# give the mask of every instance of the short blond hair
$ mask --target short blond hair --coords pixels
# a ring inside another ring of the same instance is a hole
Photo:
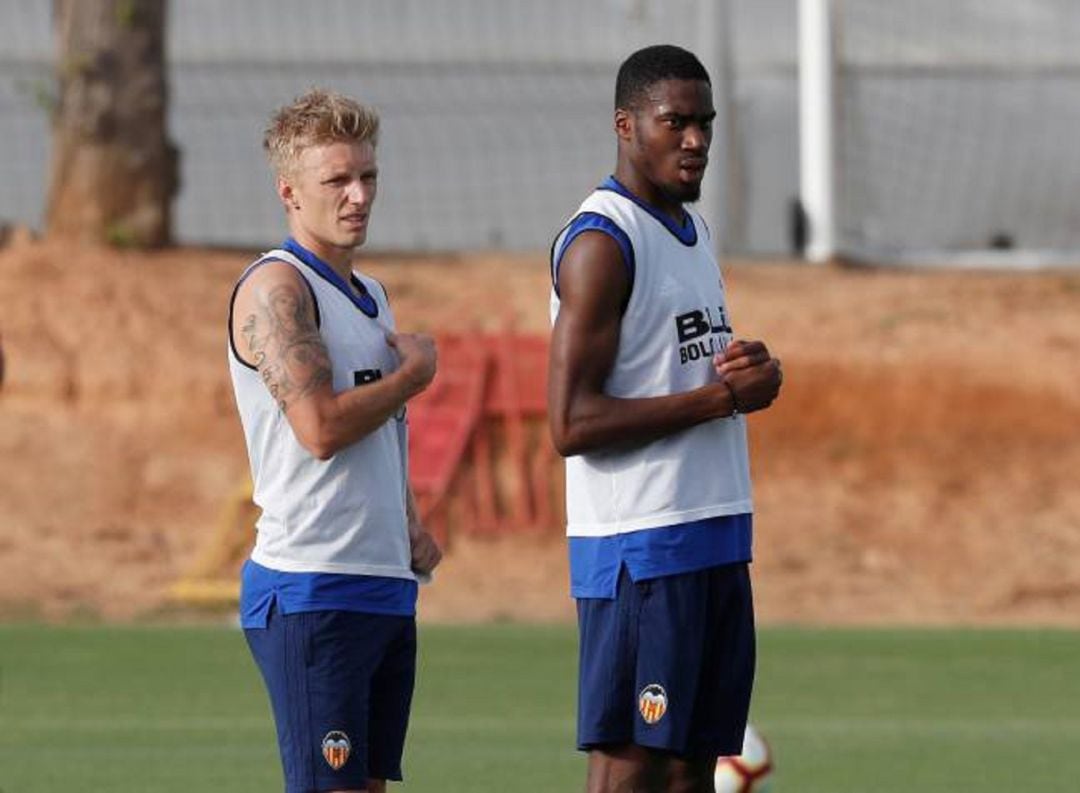
[[[342,141],[377,144],[380,117],[375,110],[341,94],[316,87],[299,97],[292,104],[282,107],[274,114],[264,136],[263,144],[273,169],[280,175],[289,173],[301,151],[306,148]]]

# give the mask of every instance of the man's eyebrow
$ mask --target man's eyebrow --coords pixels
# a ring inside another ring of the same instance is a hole
[[[694,113],[684,113],[672,109],[668,110],[661,110],[659,117],[668,117],[680,119],[697,119],[711,121],[717,117],[717,111],[714,110],[707,113],[696,114]]]

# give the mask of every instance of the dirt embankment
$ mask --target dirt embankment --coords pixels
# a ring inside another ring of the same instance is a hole
[[[1080,272],[1031,274],[844,270],[783,263],[735,263],[726,269],[738,334],[765,339],[785,362],[785,393],[772,409],[751,418],[757,521],[755,579],[762,622],[875,623],[1029,622],[1080,625],[1080,347]],[[57,617],[88,612],[121,619],[159,612],[165,588],[186,570],[206,543],[227,500],[247,472],[225,364],[225,310],[231,284],[249,257],[239,253],[181,249],[159,253],[77,252],[47,244],[20,244],[0,251],[0,327],[6,355],[6,381],[0,396],[0,614]],[[401,327],[434,331],[499,328],[509,318],[522,330],[547,332],[547,271],[543,257],[478,255],[432,258],[384,257],[362,265],[387,285]],[[547,536],[494,541],[458,536],[435,586],[423,592],[424,619],[571,618],[559,527]]]

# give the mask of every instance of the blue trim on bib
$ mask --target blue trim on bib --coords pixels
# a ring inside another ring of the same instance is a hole
[[[576,598],[614,598],[620,569],[625,565],[632,579],[637,581],[690,572],[733,562],[749,562],[752,557],[752,513],[715,517],[686,523],[600,537],[568,537],[571,595]]]
[[[353,284],[360,292],[359,294],[348,285],[329,264],[320,259],[316,254],[304,247],[290,236],[282,243],[282,248],[295,256],[341,292],[361,311],[370,318],[376,318],[379,313],[379,307],[377,302],[362,282],[354,274],[350,278]]]
[[[689,247],[696,245],[698,240],[697,229],[690,214],[683,209],[683,222],[679,225],[667,214],[647,203],[631,192],[613,176],[608,176],[597,189],[614,192],[632,201],[662,224],[665,228],[683,244]]]
[[[275,257],[268,256],[255,262],[247,268],[238,280],[232,291],[229,303],[228,320],[227,330],[230,348],[239,363],[252,371],[258,371],[257,367],[244,360],[239,354],[236,348],[232,329],[234,317],[234,308],[235,300],[241,286],[257,268],[269,262],[281,262],[292,267],[291,263]],[[317,297],[309,280],[298,271],[312,298],[317,328],[321,327],[321,316]]]
[[[564,254],[576,237],[587,231],[597,231],[607,234],[617,243],[621,251],[629,282],[628,294],[632,293],[636,270],[635,254],[632,243],[626,232],[607,216],[594,212],[583,212],[573,218],[566,228],[560,245],[552,256],[552,279],[555,293],[559,296],[558,277],[558,269]]]
[[[416,580],[378,576],[323,573],[302,573],[273,570],[248,559],[245,563],[241,573],[240,618],[242,628],[265,628],[271,606],[275,603],[282,614],[306,612],[335,610],[399,616],[415,616],[418,587]]]

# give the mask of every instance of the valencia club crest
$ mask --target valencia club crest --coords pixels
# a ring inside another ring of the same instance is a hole
[[[321,745],[323,755],[327,763],[335,770],[339,770],[347,761],[350,755],[351,745],[348,737],[344,732],[335,730],[328,733],[324,738]]]
[[[638,702],[638,709],[644,721],[650,725],[655,724],[660,721],[668,709],[668,699],[665,689],[660,685],[655,683],[645,686],[639,695]]]

